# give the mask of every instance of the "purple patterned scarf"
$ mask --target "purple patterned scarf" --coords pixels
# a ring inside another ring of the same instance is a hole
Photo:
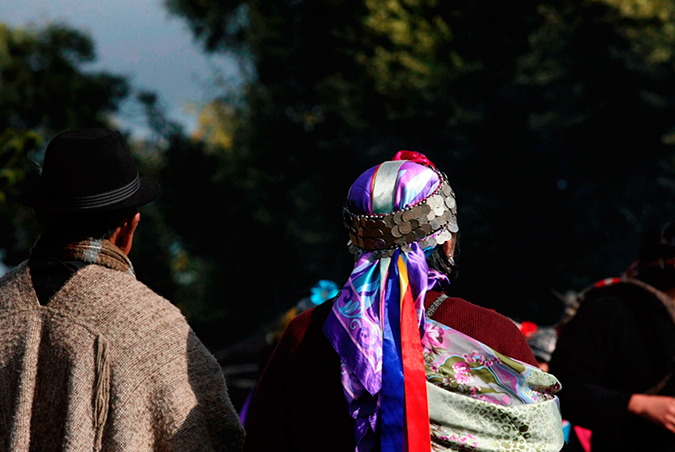
[[[350,414],[355,420],[356,451],[363,452],[374,450],[378,443],[382,451],[399,451],[408,449],[410,429],[406,430],[406,421],[411,404],[406,405],[405,383],[405,352],[401,347],[402,314],[406,294],[413,303],[420,340],[425,331],[424,299],[428,290],[441,283],[448,284],[447,276],[434,271],[430,272],[427,264],[425,251],[431,251],[433,247],[423,249],[417,241],[393,250],[390,256],[360,249],[354,269],[340,293],[324,326],[324,332],[341,358],[343,388]],[[348,194],[347,209],[354,214],[389,214],[418,204],[439,190],[444,177],[432,167],[406,160],[395,160],[385,162],[364,172],[353,184]],[[433,233],[435,245],[451,239],[450,232],[444,227]],[[428,430],[428,413],[425,413],[427,425],[418,427]]]

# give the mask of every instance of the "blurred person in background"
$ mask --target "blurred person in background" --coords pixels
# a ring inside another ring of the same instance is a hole
[[[549,364],[556,346],[558,325],[539,326],[533,322],[525,321],[518,325],[525,336],[530,347],[537,361],[539,368],[547,372],[549,371]],[[590,445],[591,431],[582,427],[577,425],[573,425],[565,419],[563,419],[563,430],[565,441],[565,445],[562,450],[564,452],[590,452]]]
[[[549,372],[549,364],[552,354],[555,349],[557,338],[556,326],[540,326],[532,322],[527,321],[520,323],[520,328],[526,338],[527,342],[530,347],[539,367],[543,370]]]
[[[498,313],[446,295],[455,266],[458,229],[455,196],[445,176],[423,155],[402,150],[391,160],[365,171],[351,186],[343,216],[350,238],[349,247],[356,260],[353,271],[336,298],[296,317],[287,328],[264,371],[248,414],[245,451],[352,451],[507,450],[519,448],[556,451],[563,447],[561,421],[555,393],[560,386],[555,378],[537,368],[535,360],[522,334],[512,322]]]
[[[159,185],[140,176],[120,132],[98,129],[67,131],[54,138],[47,147],[39,183],[23,193],[23,201],[34,208],[43,231],[27,261],[7,273],[0,282],[0,451],[79,451],[241,451],[244,433],[231,401],[219,365],[195,335],[178,309],[136,279],[129,255],[140,216],[137,207],[153,201],[159,194]]]
[[[302,313],[327,301],[335,297],[340,290],[334,281],[324,279],[317,282],[310,290],[310,294],[300,299],[296,304],[286,311],[268,328],[264,335],[264,341],[258,341],[258,345],[253,352],[249,346],[246,352],[249,357],[253,354],[256,363],[255,367],[258,371],[254,376],[256,380],[269,359],[283,333],[293,319]],[[239,411],[241,422],[245,427],[248,410],[256,389],[254,385],[249,392]],[[233,379],[228,376],[228,381],[231,385]]]
[[[578,310],[572,319],[560,328],[559,338],[549,366],[561,381],[564,389],[560,393],[563,416],[571,422],[592,430],[591,445],[593,452],[627,450],[675,451],[675,361],[675,225],[669,224],[647,234],[638,258],[621,277],[602,280],[583,292]]]

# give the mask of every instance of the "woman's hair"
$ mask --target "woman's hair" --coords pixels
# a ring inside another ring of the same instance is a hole
[[[454,257],[451,261],[447,255],[442,245],[437,245],[427,259],[427,263],[429,268],[440,272],[447,275],[452,280],[456,279],[458,275],[458,267],[456,263],[456,258],[458,258],[460,252],[459,241],[459,233],[455,233],[455,246]]]

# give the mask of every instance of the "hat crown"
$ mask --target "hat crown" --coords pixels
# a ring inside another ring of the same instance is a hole
[[[51,199],[75,199],[88,196],[93,196],[113,191],[132,183],[138,176],[137,168],[119,131],[96,129],[67,131],[54,138],[47,147],[40,182],[44,197]]]
[[[22,199],[31,206],[50,210],[71,211],[94,211],[120,209],[140,206],[155,199],[159,194],[159,186],[151,180],[140,177],[130,151],[120,133],[114,130],[96,129],[81,129],[64,132],[56,136],[47,147],[38,186],[23,193]]]

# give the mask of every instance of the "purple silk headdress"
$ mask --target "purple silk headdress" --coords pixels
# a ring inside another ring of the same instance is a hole
[[[448,283],[447,276],[428,269],[426,257],[435,247],[448,241],[457,230],[455,197],[446,179],[422,154],[401,151],[392,161],[385,162],[364,172],[351,186],[344,212],[344,219],[350,235],[350,250],[357,256],[354,269],[335,302],[323,330],[341,359],[342,385],[351,416],[355,419],[355,432],[358,452],[372,451],[379,444],[381,451],[429,450],[429,427],[424,369],[420,339],[425,333],[424,299],[427,291],[437,285]]]

